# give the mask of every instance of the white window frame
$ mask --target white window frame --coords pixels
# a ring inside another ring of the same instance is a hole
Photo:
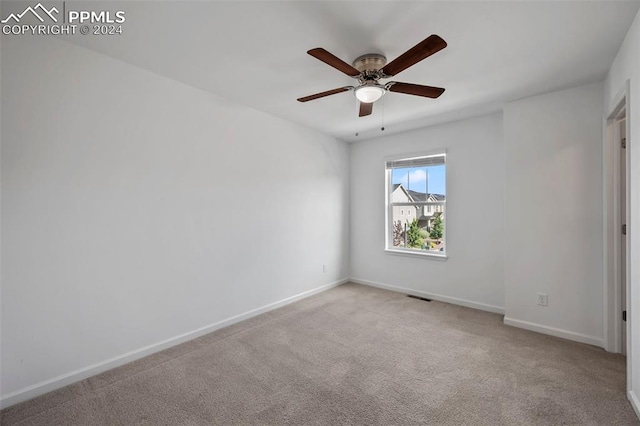
[[[384,159],[385,185],[385,250],[388,254],[408,256],[414,256],[439,260],[446,260],[450,252],[447,234],[448,213],[443,225],[443,235],[445,252],[439,252],[402,248],[393,246],[393,225],[391,225],[393,206],[409,206],[413,207],[417,205],[424,206],[441,206],[445,205],[448,198],[448,169],[447,152],[443,149],[434,151],[388,157]],[[445,156],[445,201],[441,202],[397,203],[391,203],[391,196],[393,188],[391,168],[387,168],[387,163],[391,161],[397,161],[415,158],[428,157]],[[434,207],[434,212],[437,211]]]

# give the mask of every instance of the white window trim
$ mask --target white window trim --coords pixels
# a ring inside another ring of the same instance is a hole
[[[389,254],[404,256],[409,256],[426,257],[435,259],[440,260],[444,260],[448,259],[448,254],[439,254],[435,252],[428,252],[426,251],[422,252],[415,250],[396,248],[391,249],[389,248],[385,248],[384,251]]]
[[[383,163],[385,174],[385,221],[384,225],[385,233],[385,246],[384,250],[387,254],[404,256],[425,258],[443,261],[447,260],[451,251],[450,250],[447,231],[447,226],[448,220],[444,220],[444,230],[446,251],[442,254],[437,252],[421,251],[401,248],[389,247],[389,243],[393,240],[392,227],[390,227],[390,218],[392,214],[392,206],[390,202],[390,192],[393,186],[391,176],[386,166],[388,161],[396,161],[408,158],[445,155],[445,193],[448,197],[448,170],[447,149],[440,149],[427,152],[413,153],[385,157]],[[426,203],[423,205],[446,204],[442,202],[436,202]]]

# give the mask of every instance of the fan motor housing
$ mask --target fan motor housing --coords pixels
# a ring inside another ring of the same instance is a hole
[[[353,65],[358,71],[362,72],[373,71],[377,71],[384,67],[387,62],[386,57],[380,54],[376,54],[370,53],[361,56],[354,60]]]

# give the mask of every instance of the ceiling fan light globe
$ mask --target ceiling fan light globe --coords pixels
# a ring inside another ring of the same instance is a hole
[[[380,99],[384,95],[385,91],[383,87],[375,85],[365,85],[367,86],[362,86],[355,89],[355,95],[357,99],[361,102],[366,103],[372,103]]]

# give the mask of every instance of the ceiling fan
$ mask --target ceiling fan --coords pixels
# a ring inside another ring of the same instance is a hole
[[[308,54],[329,65],[349,76],[358,80],[358,86],[347,86],[296,99],[300,102],[306,102],[335,94],[353,90],[356,97],[360,102],[359,109],[359,117],[366,116],[372,113],[373,103],[381,98],[387,91],[431,98],[438,98],[445,90],[444,88],[392,81],[382,85],[379,80],[392,77],[422,60],[445,48],[447,44],[439,35],[432,35],[427,38],[389,63],[383,55],[377,54],[366,54],[359,57],[350,65],[329,52],[322,48],[309,49]]]

